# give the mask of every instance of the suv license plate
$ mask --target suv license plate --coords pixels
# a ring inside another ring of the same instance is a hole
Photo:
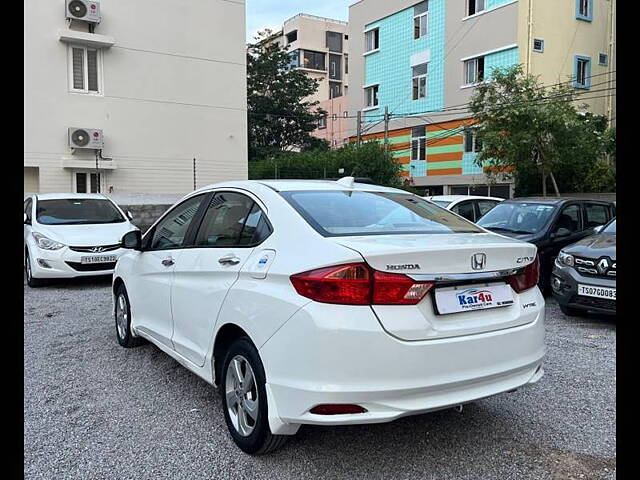
[[[616,301],[616,288],[604,287],[599,287],[579,284],[578,287],[578,295],[583,296],[605,299],[612,300]]]
[[[111,263],[116,262],[118,257],[115,255],[105,255],[101,256],[85,256],[81,258],[81,264],[86,264],[107,263]]]

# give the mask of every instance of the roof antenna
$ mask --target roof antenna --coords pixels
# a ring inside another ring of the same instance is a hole
[[[337,179],[337,183],[347,188],[353,188],[355,182],[355,178],[351,176],[347,176],[349,177],[344,177],[338,180]]]

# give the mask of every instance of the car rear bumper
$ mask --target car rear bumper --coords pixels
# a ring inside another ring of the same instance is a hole
[[[616,314],[616,301],[582,296],[578,295],[578,284],[600,287],[616,288],[616,280],[601,278],[584,276],[571,267],[560,265],[555,261],[551,280],[553,295],[561,306],[571,308],[605,314]]]
[[[43,279],[70,278],[105,275],[108,275],[113,273],[117,259],[126,252],[125,248],[94,255],[102,255],[117,256],[116,262],[112,262],[103,264],[82,265],[82,257],[95,254],[84,254],[79,252],[75,252],[66,247],[56,251],[49,251],[41,249],[31,244],[29,248],[31,259],[32,274],[34,278]]]
[[[339,425],[388,422],[404,416],[423,413],[455,406],[518,388],[538,381],[543,376],[542,362],[544,355],[544,301],[541,307],[533,322],[521,326],[474,335],[423,341],[401,341],[385,333],[369,307],[345,307],[311,303],[294,315],[260,350],[266,372],[271,428],[274,433],[294,434],[300,424]],[[322,404],[356,404],[366,409],[366,413],[341,415],[318,415],[309,412],[314,407]]]

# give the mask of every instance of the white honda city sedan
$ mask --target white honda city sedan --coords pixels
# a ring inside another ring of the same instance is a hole
[[[111,274],[120,255],[126,251],[119,246],[123,235],[137,228],[130,222],[128,216],[113,202],[101,194],[66,194],[39,194],[28,197],[24,202],[24,260],[27,282],[30,287],[39,287],[48,279]]]
[[[233,440],[245,453],[258,454],[274,451],[303,424],[345,425],[387,422],[400,417],[454,407],[537,382],[543,375],[545,302],[539,290],[536,246],[491,233],[436,205],[405,191],[355,183],[348,177],[339,181],[244,181],[216,184],[191,193],[171,209],[143,236],[134,231],[123,238],[123,246],[131,249],[116,264],[113,286],[115,323],[118,342],[124,347],[135,347],[149,340],[193,372],[220,389],[225,419]]]

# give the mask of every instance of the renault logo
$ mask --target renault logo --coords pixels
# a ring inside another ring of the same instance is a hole
[[[602,274],[606,273],[609,268],[609,263],[607,259],[603,258],[598,262],[597,267],[598,270],[600,274]]]
[[[100,253],[104,251],[104,248],[102,247],[94,247],[89,250],[93,253]]]
[[[482,270],[485,268],[486,262],[486,254],[482,253],[478,253],[473,255],[471,259],[471,263],[473,270]]]

